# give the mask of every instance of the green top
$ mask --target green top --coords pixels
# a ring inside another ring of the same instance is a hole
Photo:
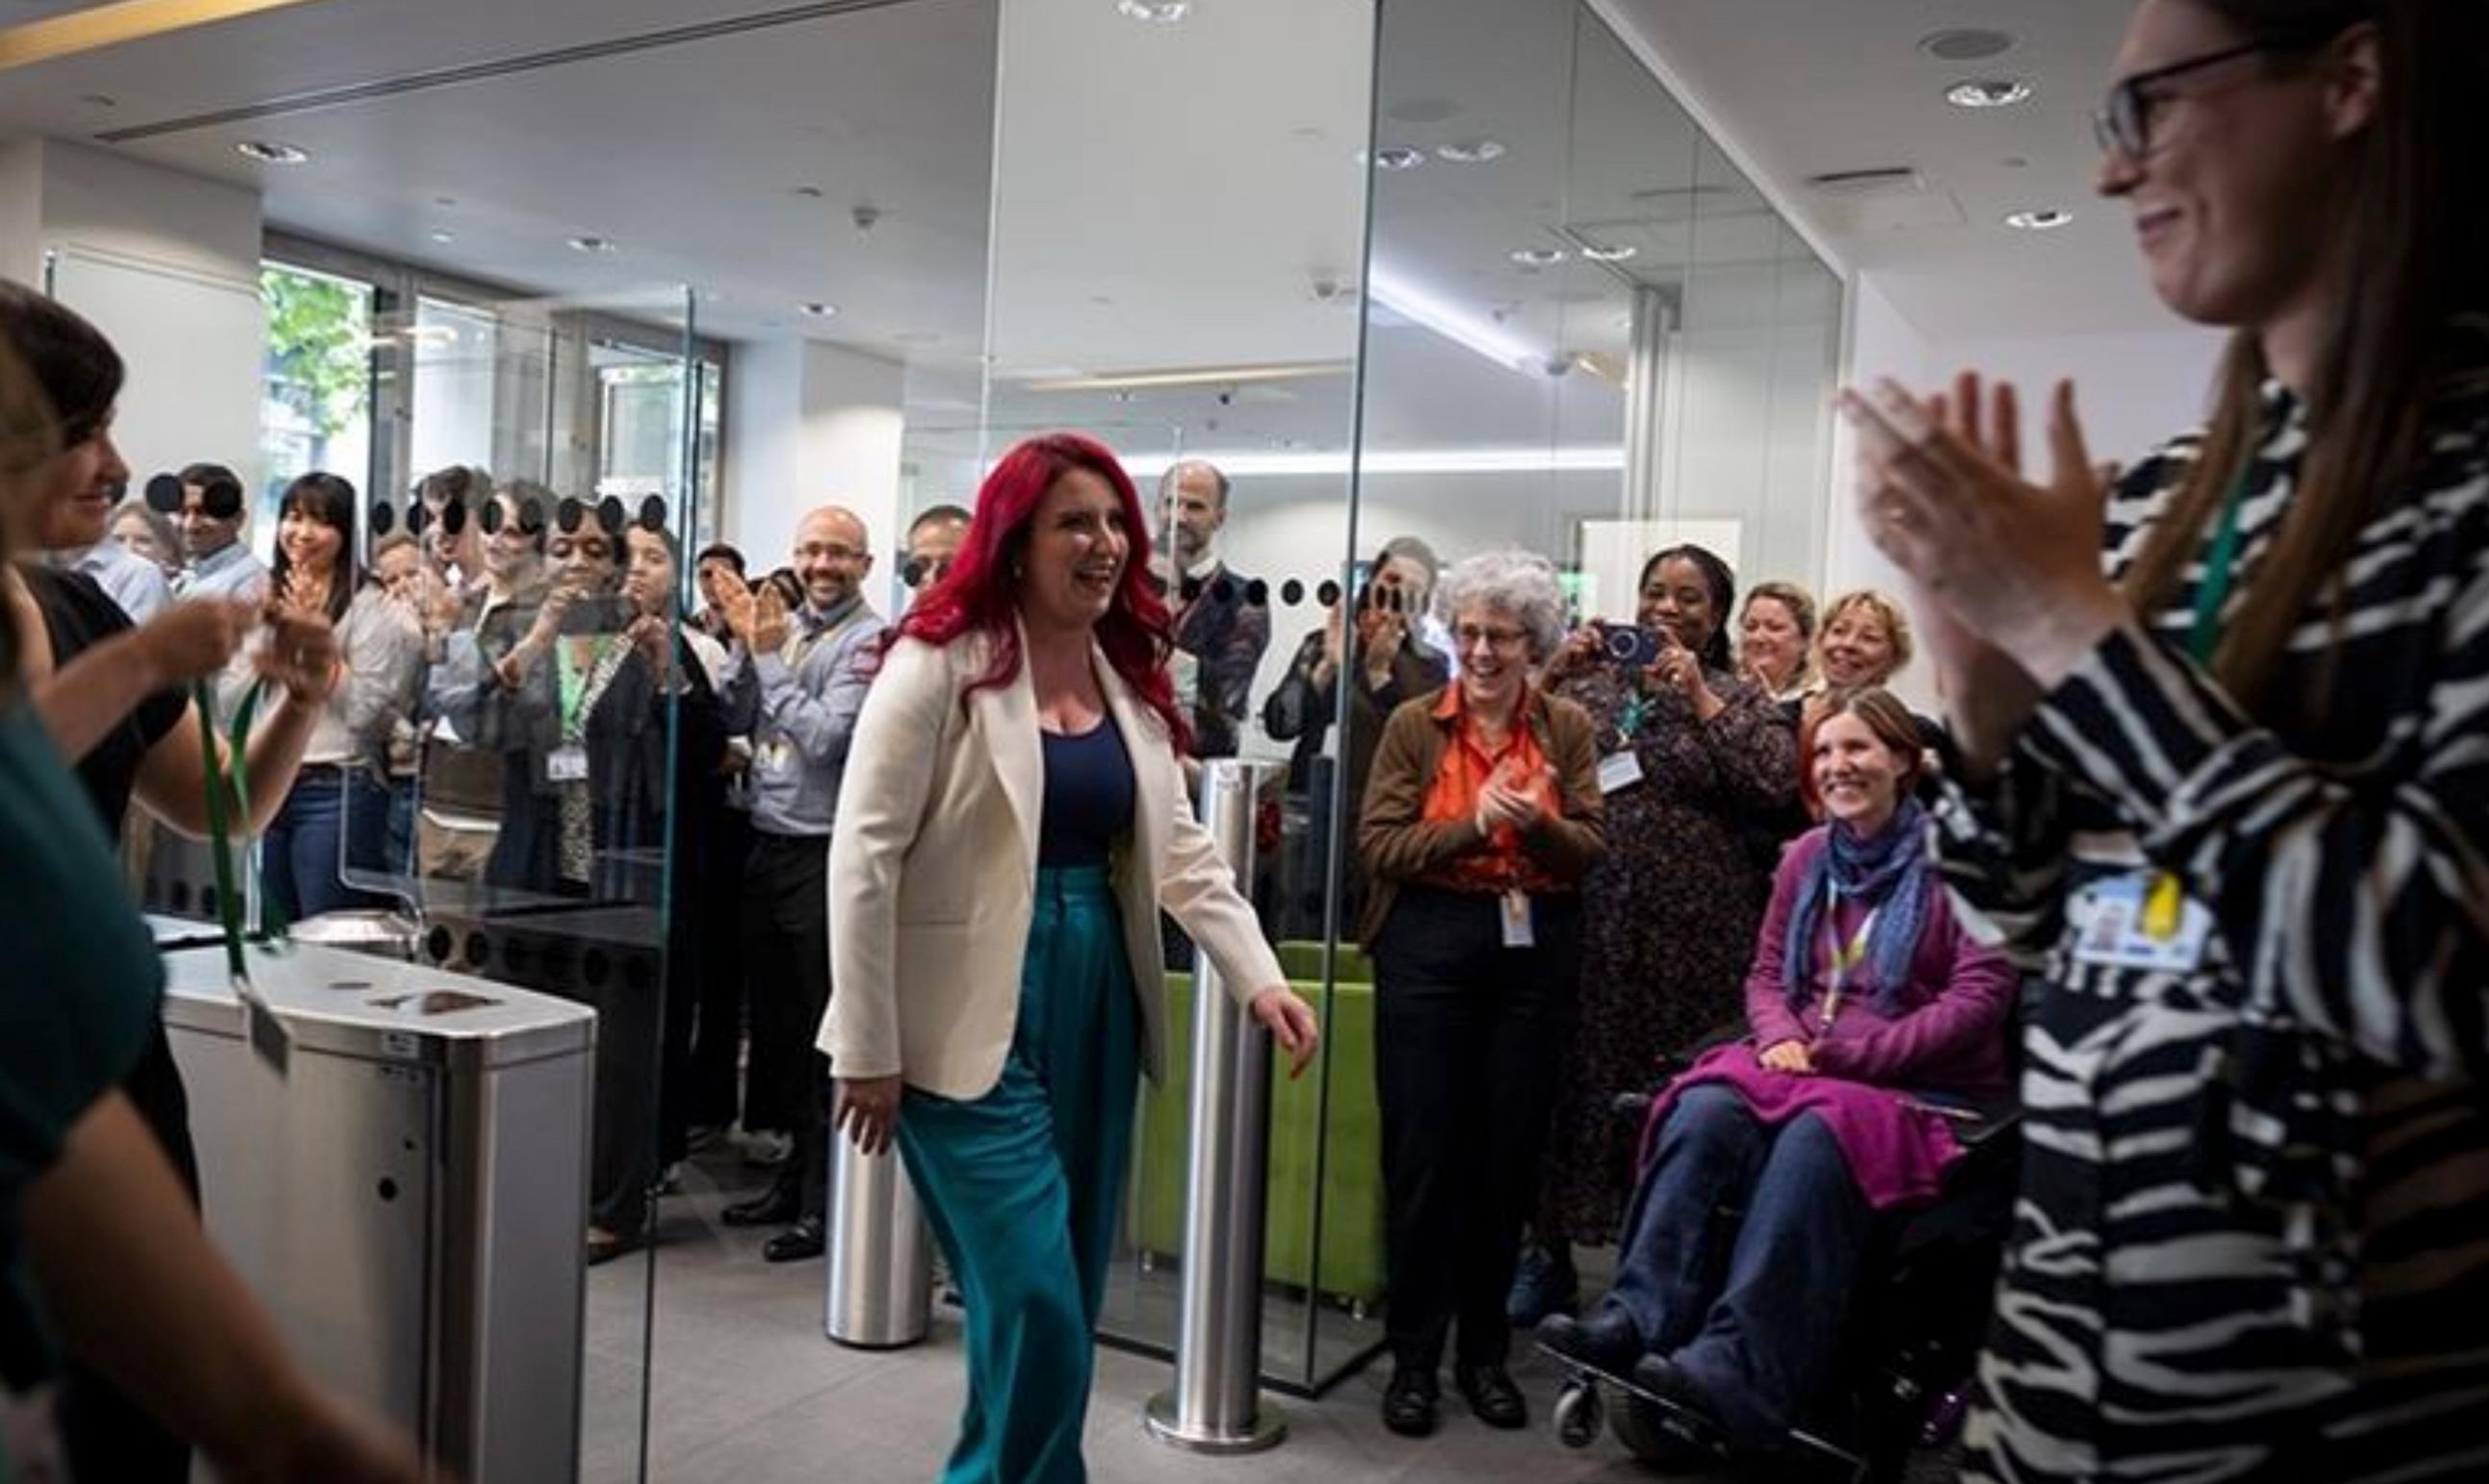
[[[12,700],[0,706],[0,862],[6,862],[7,889],[0,892],[0,1388],[21,1389],[43,1380],[53,1364],[52,1349],[20,1264],[18,1209],[26,1186],[58,1158],[70,1129],[134,1064],[160,999],[164,974],[150,932],[136,910],[88,796],[57,753],[30,705]]]

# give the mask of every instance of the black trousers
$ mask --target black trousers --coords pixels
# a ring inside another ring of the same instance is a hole
[[[117,1484],[187,1484],[191,1448],[108,1380],[72,1357],[64,1370],[57,1425],[72,1478]],[[121,1087],[165,1153],[195,1207],[199,1190],[198,1169],[188,1126],[186,1095],[166,1034],[158,1022]]]
[[[819,837],[786,837],[756,831],[746,871],[745,920],[752,1027],[746,1127],[787,1130],[794,1136],[793,1156],[778,1177],[782,1186],[798,1182],[805,1214],[818,1214],[825,1209],[827,1103],[830,1094],[827,1062],[815,1048],[830,992],[826,871],[829,841]]]
[[[1460,1365],[1501,1364],[1511,1337],[1504,1303],[1516,1269],[1522,1229],[1538,1184],[1558,1069],[1581,968],[1579,899],[1550,896],[1533,901],[1533,947],[1505,948],[1497,897],[1407,886],[1400,891],[1374,947],[1377,981],[1377,1074],[1381,1107],[1389,1289],[1386,1330],[1398,1365],[1436,1369],[1455,1324]]]
[[[739,1064],[745,1026],[746,980],[742,919],[746,866],[753,835],[747,812],[721,807],[709,821],[712,837],[701,874],[678,887],[700,898],[693,931],[700,965],[698,998],[690,1042],[685,1123],[723,1128],[743,1116]]]

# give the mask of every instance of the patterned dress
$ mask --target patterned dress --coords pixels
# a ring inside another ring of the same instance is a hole
[[[1583,705],[1600,725],[1603,758],[1631,747],[1643,778],[1607,793],[1608,854],[1584,881],[1584,953],[1577,1018],[1564,1058],[1540,1208],[1540,1223],[1585,1245],[1612,1241],[1632,1190],[1633,1128],[1612,1109],[1616,1096],[1649,1087],[1659,1058],[1743,1015],[1743,986],[1770,889],[1769,870],[1745,843],[1741,829],[1748,818],[1788,811],[1797,789],[1793,735],[1780,710],[1763,692],[1720,671],[1706,671],[1706,683],[1727,708],[1706,725],[1674,690],[1642,694],[1611,666],[1599,664],[1559,684],[1556,693]]]
[[[2422,412],[2422,470],[2410,489],[2383,492],[2347,562],[2338,664],[2324,657],[2335,629],[2320,602],[2293,639],[2273,690],[2293,721],[2249,717],[2189,654],[2199,561],[2168,606],[2115,632],[2039,707],[1995,780],[1939,813],[1946,875],[2041,981],[2025,1031],[2026,1160],[1963,1477],[1985,1481],[2406,1481],[2489,1478],[2489,334],[2474,329],[2462,364],[2475,374]],[[2269,383],[2256,449],[2239,487],[2238,594],[2249,590],[2297,485],[2307,417],[2294,396]],[[2197,441],[2174,442],[2121,482],[2107,511],[2107,570],[2123,573],[2192,467]],[[2205,940],[2181,965],[2132,954],[2131,891],[2160,871],[2184,887],[2177,941]]]

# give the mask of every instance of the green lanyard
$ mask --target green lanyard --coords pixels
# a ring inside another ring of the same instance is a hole
[[[2198,665],[2209,667],[2219,647],[2224,625],[2224,612],[2233,585],[2241,533],[2242,511],[2252,471],[2243,471],[2226,494],[2206,558],[2205,578],[2195,596],[2189,649]]]
[[[206,679],[192,681],[192,699],[199,716],[206,772],[206,804],[221,929],[231,988],[244,1007],[250,1043],[256,1055],[281,1074],[289,1069],[290,1033],[250,981],[244,946],[243,893],[236,888],[247,870],[261,904],[260,939],[282,942],[286,925],[280,911],[265,891],[255,889],[256,870],[246,854],[238,869],[235,848],[237,835],[246,836],[249,828],[245,757],[250,730],[264,687],[255,681],[237,709],[226,758],[219,760],[214,700]]]

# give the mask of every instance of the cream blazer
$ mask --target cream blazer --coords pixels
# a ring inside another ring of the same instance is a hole
[[[961,696],[985,670],[988,645],[973,636],[940,648],[904,639],[887,653],[857,725],[836,812],[828,876],[833,991],[817,1042],[840,1077],[901,1076],[914,1088],[955,1099],[975,1099],[997,1085],[1014,1037],[1026,939],[1032,923],[1044,787],[1041,732],[1029,667],[1010,685]],[[1138,1002],[1142,1066],[1154,1081],[1162,1073],[1167,1028],[1159,910],[1171,915],[1210,956],[1240,1002],[1286,981],[1254,913],[1188,805],[1182,770],[1162,723],[1093,647],[1093,668],[1135,770],[1135,826],[1111,870]]]

